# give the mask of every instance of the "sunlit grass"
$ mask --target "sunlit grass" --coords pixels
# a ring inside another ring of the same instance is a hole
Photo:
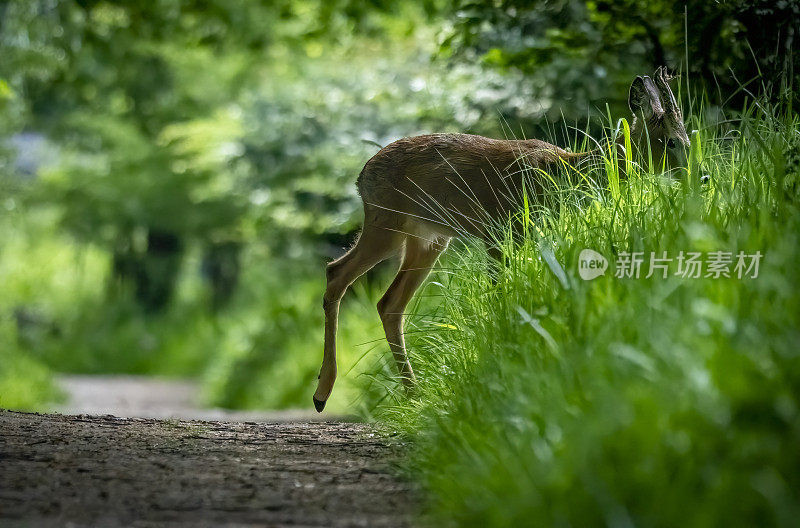
[[[558,191],[547,207],[528,210],[523,243],[514,243],[501,231],[497,238],[503,250],[503,265],[493,281],[482,248],[469,244],[452,253],[424,292],[442,301],[422,300],[411,320],[409,339],[420,384],[414,398],[396,398],[381,411],[393,428],[406,431],[413,440],[407,469],[425,484],[435,525],[496,526],[626,526],[789,525],[800,513],[797,496],[800,431],[799,282],[798,272],[800,216],[797,191],[800,132],[796,116],[752,105],[735,124],[708,125],[694,120],[694,169],[688,178],[674,180],[634,167],[616,189],[616,167],[600,179],[613,188]],[[647,259],[639,279],[614,278],[614,261],[623,252],[666,252],[675,259],[681,251],[763,253],[758,278],[682,278],[673,261],[670,276],[645,279]],[[595,249],[610,261],[606,274],[590,282],[578,277],[578,255],[583,248]],[[700,185],[699,170],[711,174],[710,185]]]

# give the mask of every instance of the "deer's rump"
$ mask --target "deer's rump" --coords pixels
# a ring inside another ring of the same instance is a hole
[[[364,202],[366,214],[377,216],[369,219],[391,224],[392,229],[412,223],[422,223],[446,235],[453,236],[465,231],[478,236],[482,235],[488,222],[505,218],[519,208],[525,192],[535,198],[541,191],[541,177],[534,169],[549,170],[558,159],[569,156],[564,150],[554,145],[536,140],[497,140],[468,134],[437,134],[401,139],[385,147],[367,162],[357,181],[358,190]]]

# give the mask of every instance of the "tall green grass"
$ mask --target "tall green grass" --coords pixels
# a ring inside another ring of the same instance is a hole
[[[524,242],[503,241],[503,264],[494,280],[483,251],[468,243],[452,253],[422,294],[441,298],[440,303],[423,299],[408,323],[413,363],[421,383],[412,399],[397,398],[381,409],[390,426],[409,433],[413,441],[407,468],[425,487],[431,522],[438,526],[790,526],[800,517],[800,272],[800,195],[800,123],[794,113],[753,104],[735,121],[713,125],[693,121],[693,173],[677,181],[634,166],[623,181],[610,163],[601,186],[562,189],[545,208],[528,211]],[[658,273],[647,279],[647,257],[640,278],[615,278],[615,261],[624,252],[663,253],[732,251],[731,278],[681,278],[674,260],[667,278]],[[606,274],[588,282],[578,277],[578,257],[583,248],[595,249],[610,261]],[[737,278],[733,271],[738,251],[763,254],[757,278]],[[700,169],[712,175],[709,185],[699,184]]]

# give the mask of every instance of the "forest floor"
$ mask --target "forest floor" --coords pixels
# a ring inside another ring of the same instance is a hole
[[[346,526],[409,526],[413,520],[416,493],[409,484],[397,478],[391,468],[400,446],[391,445],[368,424],[337,422],[291,422],[275,423],[169,420],[89,415],[33,414],[0,410],[0,526]]]

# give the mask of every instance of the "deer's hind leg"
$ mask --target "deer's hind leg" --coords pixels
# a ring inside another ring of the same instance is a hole
[[[406,239],[405,251],[400,268],[393,282],[378,303],[377,307],[384,327],[386,337],[396,362],[402,382],[408,387],[412,386],[415,380],[413,371],[407,357],[404,336],[404,313],[407,306],[416,291],[427,277],[440,254],[447,246],[450,238],[438,238],[432,242],[410,235]]]
[[[380,262],[401,250],[405,235],[377,226],[369,221],[368,214],[364,227],[355,246],[342,257],[328,264],[326,271],[327,285],[323,300],[323,306],[325,313],[325,330],[323,359],[317,388],[313,398],[315,407],[318,412],[322,411],[334,385],[337,373],[336,358],[336,336],[340,301],[349,286],[360,276]]]

